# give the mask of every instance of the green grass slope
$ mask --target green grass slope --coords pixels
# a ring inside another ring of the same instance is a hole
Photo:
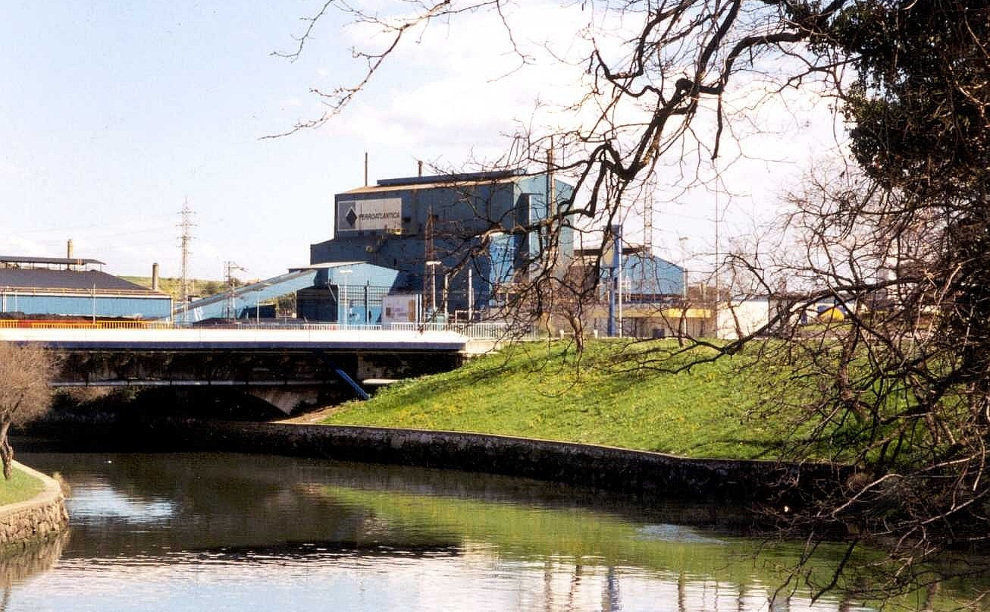
[[[0,506],[29,500],[39,493],[44,489],[44,483],[40,480],[18,468],[15,463],[11,479],[7,480],[0,476]]]
[[[688,371],[673,373],[661,371],[651,359],[657,352],[677,348],[670,340],[637,343],[600,341],[590,344],[579,362],[571,344],[564,342],[521,344],[475,360],[454,371],[400,383],[382,390],[367,402],[348,402],[326,419],[324,423],[485,433],[607,445],[697,457],[738,458],[769,458],[783,433],[764,421],[748,416],[759,401],[755,376],[760,376],[758,368],[745,368],[754,361],[744,355],[695,366]],[[703,349],[696,349],[668,364],[704,356]]]

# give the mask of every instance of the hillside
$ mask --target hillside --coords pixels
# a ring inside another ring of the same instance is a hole
[[[220,293],[226,290],[227,286],[225,282],[221,280],[211,280],[189,279],[189,289],[190,295],[203,297]],[[160,290],[169,294],[176,300],[181,297],[181,278],[160,278]],[[149,288],[151,287],[151,277],[127,276],[121,276],[125,280]],[[238,285],[242,283],[237,282]]]
[[[700,457],[739,458],[771,458],[784,432],[750,413],[759,405],[759,368],[743,368],[754,360],[744,355],[699,365],[681,373],[666,373],[642,363],[651,349],[677,347],[670,340],[636,343],[599,341],[590,343],[579,364],[569,342],[521,344],[475,360],[456,371],[402,382],[380,391],[368,402],[349,402],[334,410],[323,423],[475,432],[599,444]],[[690,356],[701,356],[700,348]]]

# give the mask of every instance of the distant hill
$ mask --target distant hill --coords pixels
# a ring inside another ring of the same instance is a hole
[[[221,280],[212,280],[190,279],[189,284],[189,292],[191,296],[204,297],[221,293],[227,290],[227,284]],[[160,282],[160,290],[171,295],[177,301],[181,296],[181,278],[169,278],[161,277]],[[151,277],[121,276],[120,278],[147,288],[151,288]],[[245,283],[235,279],[235,286],[239,286]]]

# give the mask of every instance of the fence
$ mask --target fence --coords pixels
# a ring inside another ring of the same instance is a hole
[[[429,331],[453,331],[473,339],[512,339],[529,340],[538,339],[540,335],[537,329],[533,326],[521,327],[504,323],[486,322],[464,323],[450,322],[446,323],[390,323],[387,329],[400,330]]]
[[[199,327],[200,329],[287,330],[340,331],[380,331],[385,330],[427,332],[455,332],[473,339],[512,339],[531,340],[540,338],[538,331],[533,327],[521,328],[503,323],[484,322],[478,323],[396,323],[381,325],[349,325],[334,323],[260,323],[231,322]],[[192,326],[169,322],[151,321],[70,321],[44,320],[9,320],[0,320],[0,329],[20,328],[43,329],[99,329],[103,330],[118,329],[186,329]]]

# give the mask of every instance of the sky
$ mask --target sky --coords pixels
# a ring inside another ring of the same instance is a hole
[[[105,261],[104,271],[121,275],[149,275],[153,263],[159,263],[164,277],[180,276],[180,212],[185,202],[194,211],[189,274],[196,278],[223,278],[226,262],[235,262],[241,279],[267,278],[309,262],[309,245],[332,237],[333,194],[363,185],[364,153],[369,154],[370,180],[415,175],[418,161],[452,168],[499,156],[520,124],[532,123],[537,104],[565,101],[581,91],[580,68],[539,61],[519,72],[503,31],[490,16],[471,14],[410,40],[346,111],[320,128],[267,140],[324,111],[311,89],[351,84],[360,77],[362,66],[351,57],[350,48],[369,34],[332,11],[321,21],[299,59],[293,62],[272,53],[294,50],[295,39],[322,4],[321,0],[120,2],[5,0],[0,6],[0,211],[0,255],[64,256],[71,238],[75,256]],[[826,102],[804,95],[762,111],[764,125],[744,145],[745,162],[726,172],[722,235],[748,231],[758,219],[772,214],[778,197],[813,159],[834,147],[835,126]],[[660,256],[704,269],[713,249],[713,193],[660,198],[654,210],[654,243]],[[554,0],[530,0],[517,9],[513,35],[524,45],[583,53],[573,34],[584,18],[577,2],[564,9]]]

